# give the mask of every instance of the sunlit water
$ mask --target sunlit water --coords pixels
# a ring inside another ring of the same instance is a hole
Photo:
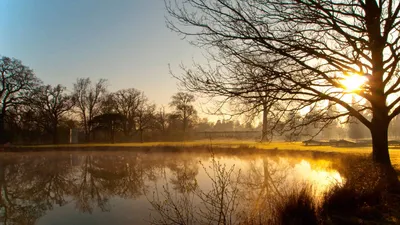
[[[122,152],[49,152],[27,153],[5,153],[0,160],[0,217],[2,224],[147,224],[164,219],[165,215],[174,215],[174,207],[183,211],[186,217],[198,217],[211,215],[209,211],[216,211],[213,206],[217,205],[221,188],[225,191],[223,200],[231,203],[223,206],[232,214],[231,220],[240,220],[240,215],[253,216],[274,202],[279,202],[286,194],[307,184],[311,184],[314,195],[319,196],[335,183],[342,182],[342,178],[338,172],[333,169],[330,161],[282,157],[270,157],[263,155],[247,155],[241,156],[219,155],[213,157],[209,154],[151,153],[120,151]]]

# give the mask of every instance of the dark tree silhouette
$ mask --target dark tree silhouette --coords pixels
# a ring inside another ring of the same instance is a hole
[[[126,117],[124,115],[117,113],[105,113],[107,114],[102,114],[94,117],[89,123],[93,130],[103,130],[108,132],[110,138],[110,142],[113,143],[115,142],[115,132],[119,130],[122,130],[124,125],[126,121]]]
[[[91,126],[90,126],[89,122],[96,116],[100,113],[102,96],[106,93],[107,80],[101,79],[93,85],[89,78],[79,78],[74,85],[73,96],[78,112],[81,118],[85,134],[86,141],[89,141],[90,137]]]
[[[68,203],[67,196],[71,196],[73,188],[72,185],[70,161],[68,157],[60,157],[60,153],[49,153],[45,156],[41,155],[26,155],[22,157],[15,156],[7,159],[2,158],[0,161],[0,188],[2,192],[0,196],[0,206],[3,211],[0,221],[4,224],[34,224],[36,220],[45,215],[47,210],[52,210],[55,205],[62,206]]]
[[[58,127],[63,116],[74,106],[73,101],[71,96],[65,93],[66,89],[64,86],[60,85],[53,87],[49,85],[45,86],[40,86],[34,89],[26,98],[25,102],[30,109],[37,112],[38,116],[37,120],[42,123],[46,131],[52,135],[53,139],[53,144],[58,144]]]
[[[166,112],[165,113],[165,109],[163,106],[159,108],[158,112],[156,112],[154,116],[155,116],[155,121],[154,128],[162,133],[165,133],[166,130],[168,125],[168,116]]]
[[[144,100],[143,98],[145,97],[143,93],[142,92],[138,90],[133,88],[128,88],[130,89],[123,89],[118,91],[113,94],[114,98],[115,106],[115,110],[119,113],[123,115],[127,118],[127,122],[125,126],[124,127],[124,132],[126,136],[131,136],[133,132],[135,132],[136,131],[138,110],[139,106],[141,105]]]
[[[222,0],[189,0],[187,1],[166,1],[166,7],[170,16],[168,23],[170,28],[185,36],[193,37],[190,41],[198,46],[211,47],[210,54],[213,64],[206,67],[197,65],[197,70],[185,69],[185,73],[180,78],[184,86],[190,91],[198,91],[212,95],[235,96],[244,96],[267,88],[271,92],[276,93],[275,98],[284,106],[279,110],[286,112],[299,111],[306,108],[313,110],[315,103],[329,101],[339,105],[344,109],[329,117],[325,110],[317,109],[312,112],[316,120],[328,122],[336,118],[350,115],[356,118],[371,131],[373,150],[372,157],[374,161],[391,167],[388,146],[388,127],[391,120],[400,113],[400,81],[398,71],[400,56],[399,34],[400,24],[400,5],[398,1],[379,1],[371,0],[349,1],[315,1],[291,0],[287,1],[273,0],[226,1]],[[368,74],[368,80],[362,89],[349,93],[341,82],[349,73]],[[354,109],[346,99],[354,93],[368,102],[359,109]],[[261,70],[254,80],[240,73],[247,65]],[[372,115],[371,119],[364,117],[363,110]]]
[[[110,113],[114,113],[116,112],[115,107],[116,101],[115,103],[115,98],[114,93],[107,93],[106,95],[102,97],[100,105],[100,112],[101,114]]]
[[[5,122],[5,118],[7,115],[7,111],[8,107],[18,104],[20,104],[23,99],[25,93],[40,83],[39,79],[35,77],[35,76],[32,70],[26,66],[23,65],[21,61],[16,59],[12,59],[8,57],[3,56],[0,60],[0,96],[1,100],[0,111],[0,143],[7,141],[6,138],[4,126]]]
[[[148,103],[148,101],[146,97],[142,94],[141,101],[139,105],[138,104],[136,119],[137,126],[140,134],[140,141],[144,143],[144,137],[143,135],[145,130],[150,129],[148,128],[154,127],[155,123],[155,112],[156,106],[153,104]]]
[[[179,116],[181,118],[182,122],[182,127],[184,136],[189,126],[192,121],[191,121],[196,114],[197,113],[193,105],[192,105],[195,100],[195,99],[194,95],[187,93],[181,92],[179,92],[172,96],[172,101],[170,102],[170,106],[174,108],[175,108],[175,114]]]

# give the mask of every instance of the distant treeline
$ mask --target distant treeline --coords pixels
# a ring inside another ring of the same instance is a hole
[[[73,85],[73,89],[69,91],[61,84],[53,86],[44,84],[34,73],[31,69],[25,66],[18,60],[2,56],[0,63],[1,78],[0,83],[1,104],[0,123],[1,143],[30,144],[69,143],[71,130],[80,143],[89,142],[132,142],[155,141],[179,141],[200,138],[205,138],[203,131],[221,131],[225,130],[246,131],[254,130],[250,123],[244,125],[237,121],[219,121],[212,123],[204,118],[199,118],[193,104],[196,98],[191,94],[179,92],[172,96],[168,107],[158,106],[151,102],[142,91],[133,88],[123,89],[113,92],[108,91],[108,80],[102,79],[95,82],[88,78],[78,78]]]
[[[192,94],[180,92],[173,95],[168,106],[157,106],[146,97],[145,93],[134,88],[122,89],[112,93],[108,89],[108,80],[100,79],[95,82],[88,78],[78,78],[73,85],[73,89],[69,91],[61,84],[53,86],[44,84],[34,73],[31,69],[23,65],[20,60],[3,57],[0,60],[0,95],[1,99],[0,116],[0,143],[29,144],[47,144],[68,143],[72,140],[82,143],[93,142],[133,142],[156,141],[176,141],[212,138],[242,138],[254,140],[260,140],[263,127],[261,123],[254,127],[254,120],[248,119],[244,123],[237,120],[220,120],[211,123],[207,118],[200,118],[193,104],[196,98]],[[370,137],[369,132],[360,124],[350,119],[349,125],[344,125],[337,121],[328,125],[321,131],[321,127],[307,126],[296,132],[278,133],[274,135],[274,140],[299,141],[314,136],[320,139],[341,139],[345,138],[358,139],[365,139]],[[400,120],[396,119],[391,123],[390,133],[394,137],[400,136],[399,124]],[[292,116],[300,119],[301,115],[292,115]],[[71,132],[75,138],[71,138]]]

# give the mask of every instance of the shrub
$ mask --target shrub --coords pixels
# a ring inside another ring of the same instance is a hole
[[[312,192],[310,186],[305,186],[299,190],[294,190],[286,196],[281,203],[276,205],[274,216],[274,224],[279,225],[315,225],[319,224],[318,220],[319,221],[317,213],[317,206],[314,200]]]
[[[321,215],[327,220],[331,220],[336,224],[340,224],[344,223],[351,224],[357,224],[360,222],[355,222],[351,223],[350,221],[355,218],[362,221],[374,221],[383,219],[387,209],[388,184],[382,168],[375,164],[368,157],[350,157],[342,163],[340,171],[345,177],[344,183],[336,185],[327,192],[324,195],[321,207]]]

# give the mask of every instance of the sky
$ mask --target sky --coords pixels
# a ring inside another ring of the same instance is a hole
[[[0,0],[0,55],[11,57],[21,60],[24,65],[29,66],[44,83],[53,85],[61,84],[72,90],[73,84],[77,78],[90,77],[93,82],[103,77],[109,81],[109,90],[114,91],[126,88],[135,88],[144,92],[151,102],[161,105],[167,105],[172,95],[178,91],[177,82],[169,72],[169,64],[174,73],[180,74],[179,65],[182,63],[190,66],[193,60],[203,60],[201,50],[191,45],[176,33],[172,32],[166,27],[165,20],[166,12],[163,0],[14,0]]]

